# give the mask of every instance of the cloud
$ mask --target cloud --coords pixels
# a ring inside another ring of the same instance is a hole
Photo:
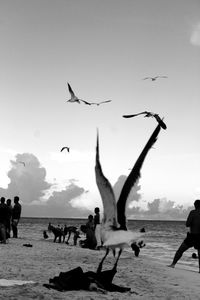
[[[138,202],[140,200],[141,196],[139,193],[139,191],[141,188],[139,184],[139,181],[137,181],[133,188],[131,190],[127,200],[126,211],[127,215],[132,212],[132,208],[134,205],[134,201]],[[113,189],[115,194],[116,200],[117,201],[118,201],[122,188],[127,178],[127,176],[125,175],[120,175],[116,183],[114,184]]]
[[[189,214],[190,210],[194,209],[194,207],[189,207],[185,208],[181,205],[177,205],[172,201],[165,198],[161,198],[161,199],[157,198],[152,201],[147,203],[147,209],[142,209],[138,206],[132,208],[131,215],[130,213],[129,218],[143,219],[166,220],[185,220]]]
[[[46,172],[45,168],[41,167],[39,162],[37,158],[33,154],[27,153],[19,154],[15,155],[15,160],[11,160],[11,168],[8,172],[8,178],[11,179],[7,189],[0,188],[0,193],[7,197],[11,198],[18,194],[22,201],[23,202],[30,203],[34,201],[39,199],[45,195],[45,191],[51,187],[50,183],[46,182],[45,178],[46,176]]]
[[[9,181],[7,188],[0,188],[0,195],[12,199],[16,195],[18,195],[22,204],[22,215],[25,216],[64,217],[87,217],[91,212],[86,206],[76,205],[74,206],[73,200],[80,199],[85,193],[84,188],[74,184],[78,181],[74,178],[68,180],[69,184],[65,186],[62,190],[56,191],[57,187],[57,183],[49,183],[46,179],[46,169],[42,167],[37,157],[29,153],[25,153],[21,154],[16,154],[14,159],[10,160],[10,169],[7,174]]]
[[[192,44],[196,46],[200,46],[200,23],[198,23],[194,28],[190,38],[191,45]]]

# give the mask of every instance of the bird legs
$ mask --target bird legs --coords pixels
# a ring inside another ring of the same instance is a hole
[[[120,249],[118,255],[118,256],[114,265],[113,270],[115,270],[117,273],[117,265],[122,252],[122,249]]]
[[[97,271],[97,274],[101,273],[102,269],[103,263],[109,253],[109,247],[108,249],[107,247],[106,252],[105,256],[104,256],[99,264]],[[116,260],[113,268],[113,271],[117,272],[117,265],[122,252],[122,249],[120,249]]]
[[[99,273],[101,273],[103,263],[105,259],[109,253],[109,247],[108,249],[107,247],[106,252],[105,256],[104,256],[99,264],[97,271],[97,275]]]

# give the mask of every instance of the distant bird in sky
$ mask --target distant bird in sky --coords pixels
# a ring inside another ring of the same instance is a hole
[[[67,102],[71,102],[71,103],[75,102],[80,104],[82,102],[87,105],[96,105],[98,106],[104,103],[108,103],[112,101],[113,100],[109,100],[98,102],[89,102],[84,100],[77,97],[73,91],[69,83],[68,84],[68,88],[71,95],[71,97],[68,101],[67,99]]]
[[[145,80],[149,79],[153,81],[157,80],[159,78],[169,78],[166,76],[157,76],[153,77],[146,77],[142,79]]]
[[[66,147],[61,147],[63,148],[59,151],[61,152],[66,149],[69,153],[70,149],[71,148],[64,146]]]
[[[24,165],[25,168],[25,162],[21,161],[18,162]]]
[[[101,230],[101,236],[103,244],[106,248],[106,254],[102,259],[98,267],[97,273],[102,267],[104,261],[109,252],[112,248],[114,255],[116,247],[120,249],[116,260],[114,265],[114,269],[116,269],[119,258],[125,246],[130,244],[138,240],[142,236],[142,232],[135,232],[127,230],[126,223],[126,217],[125,212],[127,199],[132,188],[140,177],[140,171],[146,156],[148,152],[152,147],[156,141],[160,130],[160,125],[158,124],[138,158],[126,180],[124,184],[120,195],[117,204],[116,202],[114,193],[111,185],[107,178],[104,175],[101,167],[99,155],[99,137],[97,132],[96,159],[95,172],[97,185],[102,199],[103,205],[104,216],[102,221]]]
[[[151,112],[145,111],[140,113],[129,115],[123,115],[124,118],[131,118],[139,115],[144,114],[144,117],[154,117],[162,128],[166,130],[167,128],[166,124],[163,121],[159,116],[158,114]]]

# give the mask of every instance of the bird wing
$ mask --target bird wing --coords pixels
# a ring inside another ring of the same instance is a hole
[[[146,114],[148,112],[146,111],[140,113],[129,115],[123,115],[124,118],[131,118],[142,114]]]
[[[113,100],[105,100],[107,101],[102,101],[98,103],[99,105],[104,103],[108,103],[112,101]]]
[[[104,214],[103,223],[109,227],[117,227],[117,212],[115,196],[111,185],[107,178],[103,174],[99,158],[99,139],[98,130],[97,132],[97,136],[96,155],[96,162],[95,169],[96,181],[102,200],[103,204]]]
[[[107,101],[96,102],[92,102],[89,104],[93,105],[97,105],[97,106],[101,104],[111,102],[113,100],[105,100]]]
[[[126,215],[125,217],[126,202],[131,189],[139,178],[140,176],[140,171],[146,156],[148,152],[155,142],[160,131],[160,125],[158,125],[152,134],[144,148],[138,158],[134,166],[126,180],[123,187],[117,203],[117,218],[119,225],[120,223],[120,228],[125,229],[126,229]]]
[[[157,78],[169,78],[166,76],[157,76]]]
[[[143,78],[143,80],[150,79],[152,79],[152,77],[147,77]]]
[[[68,153],[69,152],[68,148],[69,149],[68,147],[64,147],[59,151],[61,152],[65,149],[67,149]]]
[[[69,83],[68,84],[68,89],[72,97],[75,97],[75,95]]]
[[[166,124],[165,124],[158,114],[154,114],[154,116],[158,123],[162,128],[166,130],[167,128]]]
[[[91,105],[92,103],[86,101],[81,99],[78,100],[81,101],[87,105]]]

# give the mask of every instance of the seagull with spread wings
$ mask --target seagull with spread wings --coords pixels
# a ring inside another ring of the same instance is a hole
[[[59,151],[61,152],[66,149],[69,153],[70,149],[71,148],[64,146],[66,147],[61,147],[63,148]]]
[[[144,114],[144,117],[154,117],[158,123],[162,128],[166,130],[167,128],[166,124],[163,121],[159,116],[158,114],[151,112],[145,111],[140,113],[129,115],[123,115],[124,118],[130,118],[140,115]]]
[[[148,152],[152,147],[156,141],[160,130],[160,125],[158,124],[144,148],[138,158],[124,184],[120,195],[117,204],[116,202],[114,193],[111,185],[107,178],[103,174],[100,162],[99,153],[99,142],[98,131],[97,134],[96,157],[95,173],[96,177],[96,181],[102,200],[103,204],[104,216],[102,221],[101,230],[101,236],[103,244],[106,248],[106,253],[99,264],[97,272],[102,269],[103,262],[108,254],[110,249],[112,249],[115,255],[115,249],[119,248],[119,252],[116,261],[114,265],[114,269],[117,269],[117,264],[124,247],[131,244],[136,241],[142,236],[142,232],[135,232],[127,230],[126,221],[126,217],[125,212],[127,199],[132,188],[139,178],[140,176],[140,171],[146,156]]]
[[[166,76],[157,76],[153,77],[146,77],[142,79],[145,80],[149,79],[153,81],[157,80],[159,78],[169,78]]]
[[[73,91],[69,83],[68,84],[68,89],[70,93],[71,97],[69,100],[66,101],[69,102],[74,103],[75,102],[80,104],[82,102],[87,105],[96,105],[98,106],[104,103],[108,103],[112,101],[113,100],[109,100],[98,102],[89,102],[84,100],[77,97]]]

